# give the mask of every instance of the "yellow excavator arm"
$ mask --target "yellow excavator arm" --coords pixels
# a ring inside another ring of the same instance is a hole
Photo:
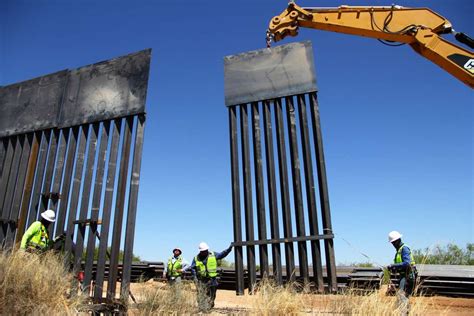
[[[283,39],[287,36],[296,36],[300,27],[316,29],[375,38],[393,46],[408,44],[418,53],[436,64],[472,88],[474,88],[474,53],[444,39],[440,35],[454,32],[451,23],[443,17],[427,8],[407,8],[399,6],[381,7],[366,7],[342,6],[335,8],[303,8],[290,1],[287,9],[279,15],[274,17],[270,22],[267,34],[267,43],[268,47],[271,41],[278,41]],[[455,38],[474,49],[473,40],[463,33],[457,33]]]

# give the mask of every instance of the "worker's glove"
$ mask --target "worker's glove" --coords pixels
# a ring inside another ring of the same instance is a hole
[[[62,234],[61,234],[57,236],[53,239],[53,242],[58,242],[64,239],[65,239],[66,235],[64,233]]]
[[[397,269],[396,268],[394,265],[388,265],[387,268],[388,271],[393,272]]]

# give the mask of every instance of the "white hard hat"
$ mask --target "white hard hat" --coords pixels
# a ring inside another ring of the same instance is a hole
[[[182,251],[179,247],[175,247],[173,250],[173,252],[177,250],[181,253],[182,253]]]
[[[202,241],[199,245],[199,251],[205,251],[209,249],[209,245],[208,247],[207,243],[203,242]]]
[[[388,235],[388,239],[390,243],[391,243],[401,238],[402,237],[402,233],[401,235],[398,231],[391,231]]]
[[[49,209],[41,213],[41,217],[45,219],[50,222],[55,222],[55,212],[53,210]]]

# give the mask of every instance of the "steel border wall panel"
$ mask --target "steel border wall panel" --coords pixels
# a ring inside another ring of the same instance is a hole
[[[133,127],[133,117],[127,117],[125,120],[125,124],[123,132],[124,134],[121,157],[119,173],[116,204],[115,209],[111,251],[107,292],[107,299],[114,299],[116,291],[116,283],[118,275],[118,266],[120,246],[124,209],[125,196],[126,190],[128,170],[130,155],[131,139]]]
[[[115,119],[111,133],[112,141],[111,140],[110,153],[107,169],[106,189],[105,191],[102,218],[102,222],[99,241],[99,254],[97,262],[96,277],[96,283],[94,297],[96,300],[103,297],[103,284],[105,276],[105,266],[107,251],[107,246],[109,235],[109,230],[111,215],[112,202],[114,190],[118,151],[121,132],[122,119]]]
[[[254,166],[254,172],[256,192],[258,231],[258,239],[267,239],[266,222],[264,191],[262,158],[261,141],[260,118],[259,105],[255,102],[251,104],[252,131],[254,160],[253,158]],[[268,276],[269,269],[268,258],[268,249],[267,245],[259,245],[260,271],[260,277]]]
[[[316,199],[315,192],[315,186],[313,174],[313,170],[310,144],[309,137],[309,131],[306,107],[305,99],[305,95],[298,95],[297,98],[298,110],[300,126],[300,130],[302,149],[304,166],[306,194],[308,211],[309,227],[311,235],[319,235]],[[319,239],[310,243],[311,247],[313,267],[313,281],[316,285],[317,291],[322,293],[324,290],[324,285],[322,269],[321,250]]]
[[[143,149],[144,136],[145,120],[146,120],[145,115],[138,115],[134,146],[133,160],[131,174],[129,195],[126,227],[124,249],[124,256],[122,274],[121,293],[121,297],[124,301],[128,296],[130,292],[130,277],[132,265],[133,250],[135,231],[138,196],[142,155]]]
[[[261,267],[260,278],[268,273],[268,245],[271,245],[273,267],[272,276],[278,283],[298,281],[307,284],[314,283],[316,291],[321,293],[325,290],[320,239],[324,241],[328,287],[330,292],[335,292],[337,288],[333,239],[326,174],[318,109],[315,102],[317,88],[310,42],[302,42],[268,49],[249,52],[224,58],[225,103],[229,110],[229,121],[231,152],[232,184],[235,259],[242,258],[242,248],[246,248],[251,292],[254,285],[252,267],[255,263],[254,247],[258,247]],[[241,233],[240,194],[244,195],[246,241],[242,241]],[[252,151],[249,151],[248,106],[251,106],[252,132]],[[254,201],[256,208],[258,239],[254,240],[253,211]],[[260,104],[263,114],[265,157],[262,157],[261,115]],[[318,196],[320,200],[323,232],[319,232],[317,201]],[[285,279],[282,272],[281,244],[285,246]],[[266,215],[270,217],[271,240],[266,237]],[[295,242],[298,248],[298,271],[295,270]],[[311,248],[312,273],[308,263],[308,242]],[[240,131],[236,128],[237,109],[240,109]],[[239,144],[241,148],[241,161],[243,170],[239,174]],[[282,220],[284,238],[280,237],[280,215]],[[315,156],[313,161],[310,134],[315,148]],[[266,182],[263,181],[263,162],[266,166]],[[315,172],[317,176],[319,193],[316,197]],[[276,136],[276,151],[273,146],[274,131]],[[303,67],[285,67],[287,63]],[[276,164],[278,162],[278,190],[277,185]],[[237,275],[237,282],[243,282],[243,277]],[[307,109],[306,98],[309,99],[310,112]],[[311,119],[311,129],[308,122],[308,114]],[[253,172],[255,185],[250,179]],[[310,235],[305,234],[308,226]],[[242,179],[243,189],[239,186]],[[317,168],[313,171],[313,162]],[[296,234],[292,234],[295,226]],[[249,170],[252,163],[253,171]]]
[[[300,170],[300,163],[298,151],[298,144],[296,132],[296,124],[295,109],[293,103],[293,97],[291,96],[285,98],[286,102],[286,114],[289,138],[290,156],[290,162],[292,178],[293,197],[295,214],[297,237],[306,236],[303,209],[302,184]],[[297,242],[298,247],[299,267],[300,275],[303,279],[305,284],[309,282],[308,262],[306,241]]]
[[[270,107],[270,101],[263,101],[263,108],[264,133],[265,141],[265,152],[267,172],[268,194],[271,231],[271,239],[280,239],[279,227],[278,210],[275,169],[274,152],[271,114]],[[272,244],[273,277],[280,286],[283,282],[282,277],[281,252],[280,244]]]
[[[19,166],[18,175],[14,191],[9,218],[10,222],[8,223],[5,238],[5,247],[8,249],[12,247],[14,240],[14,236],[18,222],[18,218],[19,214],[22,196],[27,173],[27,167],[31,150],[31,146],[33,141],[33,133],[29,133],[25,135],[21,157],[21,160]]]
[[[237,116],[237,106],[233,106],[228,108],[229,120],[229,131],[230,149],[231,171],[232,197],[233,212],[234,242],[242,242],[241,212],[240,191],[239,170],[238,147]],[[236,284],[236,295],[244,295],[244,281],[243,258],[243,246],[235,246],[234,251],[236,277],[237,275]]]
[[[95,302],[115,301],[116,282],[119,278],[118,259],[122,233],[125,240],[124,261],[120,268],[122,281],[121,298],[129,294],[136,218],[145,120],[145,106],[151,50],[144,50],[136,53],[69,71],[63,71],[5,87],[0,87],[0,109],[7,107],[10,114],[18,112],[20,103],[35,106],[33,111],[28,112],[27,118],[36,117],[24,124],[25,115],[18,116],[18,120],[6,120],[4,115],[0,120],[0,225],[0,243],[7,240],[10,247],[16,234],[17,247],[27,226],[31,225],[45,209],[55,209],[58,221],[48,227],[49,236],[59,235],[65,231],[65,264],[69,265],[72,253],[74,254],[73,269],[76,273],[81,267],[81,260],[84,246],[86,255],[85,274],[85,291],[97,270],[103,273],[98,277],[100,292],[96,289],[94,293]],[[102,297],[106,254],[109,255],[107,298]],[[107,247],[113,205],[115,210],[112,236],[112,255],[108,254]],[[104,209],[102,213],[105,221],[100,231],[104,233],[102,241],[97,229],[101,204]],[[93,265],[96,236],[99,240],[99,261],[97,265]],[[122,225],[125,213],[125,194],[129,192],[126,225]],[[35,110],[53,105],[54,109],[35,114]],[[122,147],[120,166],[117,171],[118,149]],[[108,158],[106,182],[104,191],[105,164]],[[131,135],[135,135],[133,148],[131,144]],[[86,242],[86,225],[91,228],[88,233]],[[129,179],[129,163],[133,156]],[[100,134],[100,145],[97,149],[97,139]],[[119,182],[115,188],[116,174]],[[75,224],[79,224],[76,236]],[[122,120],[126,126],[122,129]]]

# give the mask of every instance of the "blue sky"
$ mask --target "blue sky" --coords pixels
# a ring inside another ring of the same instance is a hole
[[[265,47],[264,36],[269,20],[286,8],[287,0],[233,1],[88,1],[0,0],[0,85],[10,84],[68,68],[74,68],[148,48],[153,48],[147,103],[147,117],[135,245],[135,253],[147,260],[165,260],[175,245],[180,246],[189,261],[195,255],[199,241],[207,241],[214,250],[221,251],[233,240],[227,110],[224,105],[223,56]],[[393,256],[393,249],[387,242],[387,233],[395,229],[404,233],[406,242],[415,249],[452,242],[462,245],[474,241],[473,195],[473,91],[429,61],[418,55],[409,47],[387,47],[372,39],[312,30],[301,30],[299,37],[286,39],[282,43],[303,40],[312,40],[316,68],[333,225],[336,236],[335,244],[336,258],[339,263],[361,262],[367,260],[354,249],[367,253],[377,263],[388,263]],[[405,6],[427,6],[449,19],[456,30],[473,36],[474,30],[471,14],[474,2],[467,1],[406,1],[396,3]],[[372,1],[297,1],[301,6],[388,5],[392,2]]]

